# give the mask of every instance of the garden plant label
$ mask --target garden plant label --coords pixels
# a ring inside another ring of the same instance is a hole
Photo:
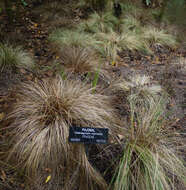
[[[70,127],[69,136],[69,142],[76,143],[96,144],[106,144],[108,141],[108,129],[106,128],[99,128],[81,127]]]

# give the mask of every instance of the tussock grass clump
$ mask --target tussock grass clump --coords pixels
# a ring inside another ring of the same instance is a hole
[[[116,102],[114,106],[121,109],[119,109],[120,113],[124,114],[125,119],[131,120],[130,119],[130,115],[129,113],[131,112],[130,107],[130,101],[133,101],[133,105],[135,105],[135,112],[142,111],[145,113],[149,109],[151,101],[155,101],[162,96],[163,97],[168,97],[167,93],[165,91],[159,84],[154,81],[151,81],[149,76],[133,73],[133,74],[129,76],[124,79],[122,78],[117,80],[113,82],[110,86],[105,92],[107,93],[116,94]],[[120,101],[117,100],[119,99]]]
[[[169,100],[168,96],[160,86],[151,82],[149,76],[136,75],[127,80],[122,80],[114,85],[116,89],[121,90],[127,98],[127,101],[129,105],[128,125],[123,132],[123,156],[120,160],[119,166],[117,167],[115,175],[113,179],[114,184],[113,186],[114,190],[147,189],[163,190],[166,189],[174,189],[175,179],[186,184],[186,169],[181,158],[178,156],[180,148],[178,144],[181,146],[182,139],[178,132],[174,132],[168,124],[168,121],[166,120],[167,104]]]
[[[109,78],[108,74],[104,68],[100,65],[102,64],[101,60],[97,54],[93,50],[89,48],[75,47],[66,47],[61,49],[61,54],[60,52],[62,63],[60,66],[61,69],[65,72],[73,74],[83,75],[90,74],[94,74],[98,72],[101,77],[104,77]]]
[[[95,32],[108,32],[113,29],[115,29],[118,24],[119,21],[118,20],[112,13],[113,12],[107,12],[103,14],[101,14],[95,13],[91,15],[90,16],[90,22],[94,23],[93,24],[93,27],[96,28]]]
[[[139,51],[149,54],[147,53],[151,53],[150,48],[149,50],[148,44],[140,37],[142,36],[135,34],[137,33],[129,32],[125,32],[127,33],[123,33],[121,37],[122,38],[120,44],[121,42],[121,46],[123,50],[138,51]]]
[[[136,109],[137,112],[139,108],[140,110],[145,109],[144,111],[148,111],[149,107],[150,107],[151,101],[157,101],[155,100],[161,96],[163,96],[166,94],[160,85],[152,83],[149,76],[141,75],[137,74],[127,79],[129,80],[123,80],[123,79],[113,85],[113,88],[120,90],[128,97],[128,100],[132,101],[134,105],[136,105],[135,109]]]
[[[96,12],[96,13],[90,15],[90,17],[87,21],[80,24],[78,28],[79,28],[80,31],[84,31],[92,33],[103,32],[107,33],[108,32],[113,29],[115,29],[119,22],[119,20],[111,13],[113,12],[108,12],[101,14],[100,14]]]
[[[2,44],[1,42],[0,47],[0,72],[7,72],[11,73],[17,69],[19,69],[21,68],[30,70],[33,69],[34,65],[34,63],[29,54],[24,51],[19,47],[14,47],[7,44]]]
[[[123,50],[138,51],[140,51],[144,53],[151,53],[151,52],[148,46],[140,36],[135,33],[131,32],[128,31],[128,32],[122,34],[118,34],[118,33],[112,30],[108,33],[97,33],[95,36],[95,37],[100,43],[95,46],[93,46],[103,57],[109,59],[107,60],[115,61],[119,58],[118,56],[118,52],[120,52]]]
[[[114,60],[116,59],[117,55],[117,53],[123,50],[138,51],[149,54],[151,53],[151,51],[148,45],[148,44],[140,35],[133,31],[130,31],[126,26],[127,31],[123,32],[120,34],[112,30],[109,31],[111,32],[106,33],[100,32],[95,34],[95,37],[99,43],[97,43],[95,47],[95,44],[93,47],[97,48],[100,53],[105,57],[110,57]]]
[[[50,34],[49,39],[50,41],[55,43],[62,47],[68,46],[83,47],[88,47],[93,44],[95,44],[98,42],[89,34],[85,33],[71,30],[65,29],[66,30],[58,29],[56,30]]]
[[[120,27],[122,32],[134,31],[136,32],[140,31],[141,27],[140,22],[134,17],[130,15],[126,16],[126,17],[122,19],[121,24],[121,26]]]
[[[9,126],[13,128],[12,137],[12,149],[8,158],[16,158],[17,162],[24,168],[25,168],[29,175],[33,175],[45,168],[51,168],[54,174],[59,167],[64,168],[64,172],[60,173],[64,187],[68,189],[73,189],[75,186],[82,190],[87,189],[95,189],[93,184],[95,184],[101,188],[106,190],[107,186],[104,180],[101,176],[90,164],[87,158],[83,144],[76,145],[68,143],[69,129],[70,126],[103,127],[110,128],[110,133],[112,136],[115,130],[116,130],[112,121],[114,121],[113,114],[114,114],[109,102],[109,98],[103,95],[96,94],[92,94],[92,89],[87,85],[83,84],[79,81],[62,80],[59,76],[59,78],[41,81],[37,83],[23,83],[17,91],[18,96],[17,97],[18,101],[16,102],[13,110],[9,117],[14,119],[14,122]]]
[[[120,163],[116,172],[114,186],[114,190],[147,189],[163,190],[167,190],[174,189],[175,182],[175,178],[182,182],[186,185],[186,169],[182,161],[178,155],[178,143],[182,142],[182,140],[178,133],[174,133],[166,123],[165,116],[165,106],[166,106],[164,98],[160,98],[155,101],[151,98],[148,111],[144,112],[139,110],[136,113],[136,106],[134,101],[130,98],[130,108],[131,112],[130,119],[130,123],[128,127],[128,132],[125,131],[125,142],[123,150],[123,156],[120,161]]]
[[[77,31],[82,32],[90,33],[94,34],[94,33],[98,32],[98,30],[97,26],[94,22],[93,20],[89,19],[85,21],[82,21],[82,22],[78,24],[77,29]]]
[[[145,41],[146,39],[151,46],[157,46],[155,45],[162,46],[166,46],[172,48],[176,48],[177,46],[177,42],[174,36],[170,35],[172,34],[167,34],[165,30],[161,29],[161,30],[154,27],[146,27],[148,28],[144,28],[143,33],[143,37]]]
[[[110,32],[106,34],[107,33],[97,33],[96,36],[97,40],[102,42],[101,45],[96,47],[96,49],[101,55],[103,57],[111,61],[116,61],[118,57],[118,52],[122,50],[120,46],[121,41],[121,37],[117,33],[112,30]]]

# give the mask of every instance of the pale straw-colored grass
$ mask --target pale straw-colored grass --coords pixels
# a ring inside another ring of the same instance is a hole
[[[50,168],[54,174],[57,171],[58,167],[64,168],[65,173],[59,173],[59,180],[62,176],[63,187],[70,190],[77,186],[80,190],[88,189],[94,189],[94,185],[98,186],[102,189],[107,189],[107,185],[103,178],[91,165],[88,160],[83,144],[76,145],[68,143],[69,129],[70,126],[88,127],[109,128],[110,137],[114,138],[118,129],[113,122],[115,119],[114,112],[109,102],[109,98],[103,95],[96,94],[92,94],[92,89],[87,85],[81,83],[80,81],[64,80],[59,77],[55,79],[44,80],[37,83],[23,83],[17,91],[17,101],[9,117],[10,118],[14,119],[14,121],[10,126],[12,129],[12,147],[9,156],[16,163],[26,170],[29,176],[37,176],[38,172],[39,172],[46,168]]]

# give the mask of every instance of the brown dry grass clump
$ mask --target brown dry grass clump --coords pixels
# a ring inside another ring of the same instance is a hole
[[[15,120],[9,127],[13,128],[12,135],[12,148],[10,152],[9,158],[15,158],[20,166],[26,169],[27,173],[31,176],[36,175],[45,168],[51,168],[55,177],[58,169],[60,168],[64,168],[63,172],[59,172],[60,177],[59,178],[64,188],[70,190],[75,188],[75,185],[80,190],[97,189],[94,187],[100,187],[100,189],[107,189],[107,184],[101,176],[89,163],[83,144],[76,145],[68,143],[69,129],[70,126],[102,127],[110,129],[110,134],[113,135],[113,132],[118,129],[113,127],[113,111],[110,105],[108,97],[104,96],[104,95],[92,94],[92,89],[78,81],[63,80],[59,77],[51,80],[46,79],[37,83],[22,83],[17,92],[18,96],[12,112],[8,117]]]
[[[95,75],[98,71],[99,73],[99,77],[104,78],[102,79],[106,78],[109,79],[109,75],[107,71],[105,70],[101,64],[102,64],[103,60],[101,60],[97,54],[91,49],[89,48],[75,47],[67,46],[69,47],[62,48],[60,53],[62,62],[64,64],[58,64],[59,68],[58,70],[61,72],[69,73],[75,75],[81,76],[90,75]]]

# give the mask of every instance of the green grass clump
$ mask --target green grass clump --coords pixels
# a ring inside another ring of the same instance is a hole
[[[124,34],[118,34],[117,32],[111,31],[108,33],[97,33],[95,36],[95,38],[101,43],[96,46],[93,47],[100,53],[100,55],[110,61],[117,61],[118,57],[119,59],[118,53],[122,51],[123,50],[129,50],[133,52],[136,51],[140,51],[144,53],[151,53],[151,52],[147,44],[148,43],[145,43],[143,39],[140,38],[140,36],[132,32],[122,33]]]
[[[146,27],[148,28],[144,28],[143,32],[143,36],[144,40],[148,41],[148,44],[149,42],[151,46],[156,46],[156,45],[160,46],[164,46],[172,48],[176,48],[177,46],[177,42],[174,36],[170,34],[166,33],[166,31],[162,29],[158,29],[154,27]]]
[[[92,29],[93,27],[92,31],[99,32],[108,32],[113,29],[115,29],[118,24],[119,20],[114,16],[112,12],[108,12],[101,14],[95,13],[91,15],[90,16],[90,23],[92,23]]]
[[[108,32],[111,30],[116,29],[117,25],[119,24],[119,20],[111,13],[113,12],[108,12],[101,14],[100,14],[96,12],[96,13],[90,15],[89,19],[86,21],[82,23],[78,26],[78,30],[92,33],[103,32],[107,33]]]
[[[120,29],[122,32],[134,31],[136,32],[140,31],[141,26],[140,22],[134,17],[129,15],[127,16],[121,20]]]
[[[0,44],[0,72],[9,72],[11,73],[16,71],[16,69],[20,69],[21,68],[30,70],[33,69],[34,65],[34,63],[29,54],[22,50],[22,48],[18,47],[14,47],[7,44]]]
[[[90,19],[89,19],[85,21],[84,21],[79,24],[78,23],[77,29],[79,32],[83,32],[90,33],[94,34],[94,33],[98,32],[98,24],[96,23],[94,23],[94,21]]]
[[[144,189],[167,190],[174,189],[175,179],[186,185],[186,169],[181,158],[178,156],[180,148],[178,145],[180,142],[180,147],[183,139],[179,133],[172,130],[168,123],[166,115],[166,109],[169,102],[169,98],[160,86],[151,82],[149,77],[137,75],[126,81],[123,80],[115,85],[116,88],[121,90],[127,98],[130,113],[128,117],[129,121],[122,134],[124,142],[123,145],[123,155],[118,166],[117,167],[115,175],[113,179],[113,190],[119,190]]]
[[[121,47],[123,50],[138,51],[145,53],[151,53],[150,49],[149,49],[148,45],[141,37],[141,36],[133,32],[125,32],[127,33],[123,33],[121,37],[121,43],[120,41]]]
[[[65,29],[66,30],[58,29],[57,30],[50,34],[49,39],[50,41],[55,43],[59,45],[61,47],[69,46],[82,47],[88,47],[92,45],[92,44],[96,44],[98,42],[89,34],[85,33],[71,30]]]
[[[116,61],[118,56],[118,52],[122,50],[121,49],[120,45],[121,39],[120,35],[115,32],[112,30],[108,33],[97,33],[95,37],[102,43],[100,45],[95,47],[95,48],[100,54],[103,57],[110,61]]]
[[[131,119],[130,124],[128,128],[128,132],[125,136],[125,142],[123,152],[123,156],[121,159],[116,173],[114,187],[115,190],[145,189],[166,190],[175,189],[175,178],[185,184],[186,184],[186,169],[182,161],[179,157],[177,153],[177,144],[182,140],[180,136],[172,131],[169,126],[165,125],[166,121],[164,116],[165,104],[165,98],[161,98],[155,101],[151,99],[149,110],[145,112],[135,111],[135,104],[130,100]]]

